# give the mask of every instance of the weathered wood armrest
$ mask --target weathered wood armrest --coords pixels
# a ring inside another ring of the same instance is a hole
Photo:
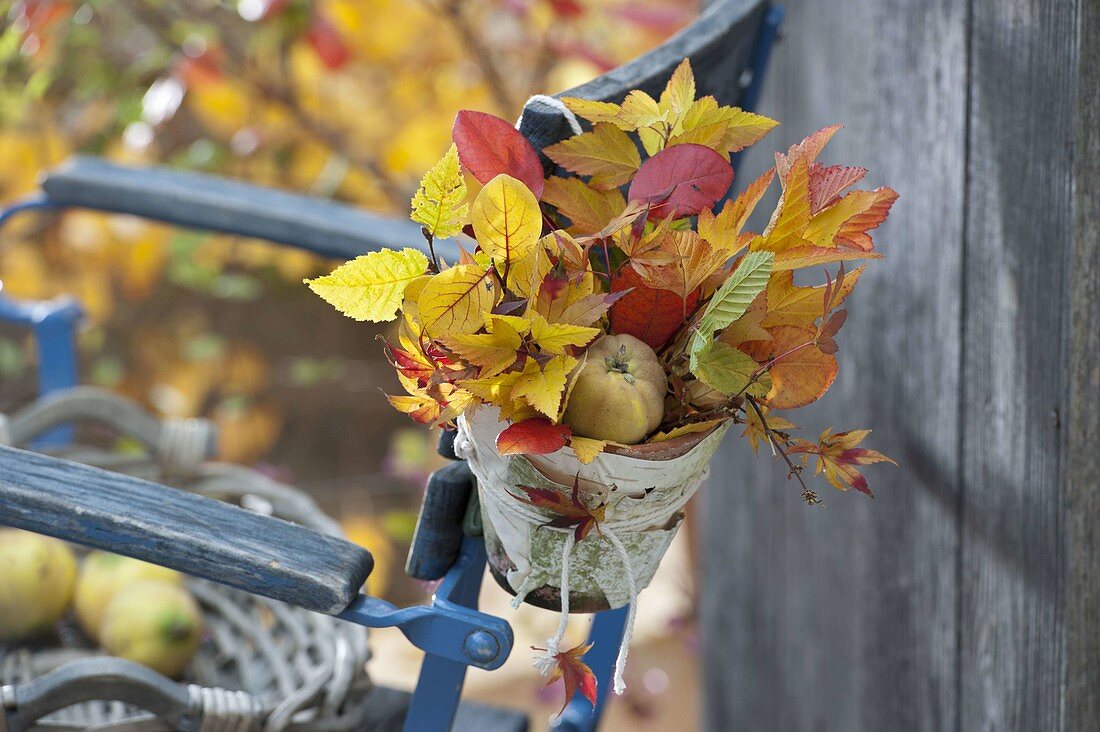
[[[306,249],[330,258],[347,259],[384,247],[397,248],[426,246],[419,226],[410,221],[371,214],[354,207],[314,197],[277,190],[207,174],[160,167],[129,167],[116,165],[94,157],[76,156],[46,174],[41,186],[51,204],[130,214],[193,228],[249,236]],[[436,251],[450,260],[458,254],[452,241],[437,242]]]
[[[0,523],[141,559],[322,613],[339,614],[353,601],[374,566],[368,550],[285,521],[251,512],[235,506],[151,482],[31,452],[0,446]]]

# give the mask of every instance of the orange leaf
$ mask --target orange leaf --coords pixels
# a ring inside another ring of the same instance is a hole
[[[787,270],[773,273],[767,287],[767,311],[762,324],[766,329],[782,325],[809,326],[822,316],[824,303],[825,286],[813,287],[800,287],[795,285],[793,271]],[[865,268],[860,267],[846,275],[839,292],[833,295],[832,309],[840,305],[851,292]]]
[[[871,192],[877,195],[877,200],[866,210],[850,219],[842,225],[837,233],[836,239],[838,243],[865,251],[871,251],[873,247],[872,239],[867,232],[879,226],[886,218],[893,204],[898,199],[898,194],[890,188],[879,188]]]
[[[888,462],[896,466],[897,462],[875,450],[857,447],[870,432],[870,430],[855,430],[832,434],[831,429],[826,429],[821,435],[816,445],[806,440],[797,440],[789,450],[790,454],[802,453],[804,462],[808,461],[810,455],[816,455],[818,460],[814,474],[823,473],[830,484],[842,491],[852,488],[873,497],[866,480],[856,467],[882,462]]]
[[[563,215],[571,221],[570,231],[577,234],[589,234],[600,231],[606,224],[620,214],[626,206],[626,201],[618,190],[597,191],[578,178],[563,178],[554,176],[547,179],[542,197],[543,201],[552,205]]]
[[[590,643],[577,646],[571,649],[557,653],[554,657],[557,665],[547,685],[552,684],[560,678],[563,682],[565,694],[565,699],[562,707],[558,714],[562,714],[575,694],[579,692],[595,707],[597,699],[597,680],[591,668],[583,662],[582,657],[593,647]]]
[[[835,379],[838,371],[838,363],[833,356],[822,352],[813,344],[816,334],[813,329],[791,326],[781,326],[769,330],[773,337],[771,341],[746,343],[741,348],[759,363],[764,364],[774,359],[779,358],[769,369],[773,385],[765,400],[770,409],[791,409],[807,405],[819,399],[828,389]]]
[[[520,454],[546,454],[555,452],[563,447],[572,433],[568,426],[554,423],[544,417],[533,417],[511,425],[499,434],[496,441],[497,450],[503,455]]]

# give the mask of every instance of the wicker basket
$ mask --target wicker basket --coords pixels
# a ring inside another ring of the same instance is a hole
[[[361,728],[365,712],[363,700],[372,687],[364,667],[369,656],[366,628],[198,579],[188,579],[188,586],[204,611],[205,639],[178,683],[130,663],[104,656],[102,650],[94,649],[71,621],[62,625],[52,646],[0,646],[0,702],[8,701],[33,682],[65,666],[67,673],[53,673],[54,678],[71,676],[63,693],[54,692],[33,730],[167,730],[176,727],[200,730],[348,730]],[[66,458],[162,482],[289,520],[337,536],[341,528],[304,493],[240,466],[212,463],[163,468],[164,460],[120,455],[80,445],[56,454]],[[56,708],[73,695],[93,700]],[[159,714],[118,700],[145,703]],[[165,709],[166,700],[175,700],[174,709]]]

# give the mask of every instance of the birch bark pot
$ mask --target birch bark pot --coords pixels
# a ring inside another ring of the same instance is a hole
[[[729,426],[723,423],[707,432],[691,434],[663,442],[632,446],[601,454],[589,464],[582,464],[570,446],[548,455],[501,455],[496,448],[496,438],[506,426],[494,407],[481,406],[459,417],[456,450],[468,461],[477,480],[490,573],[502,587],[513,595],[522,594],[525,602],[546,609],[561,610],[562,552],[570,532],[542,527],[557,515],[524,503],[514,496],[524,494],[517,486],[553,489],[569,496],[576,478],[591,507],[606,501],[604,522],[570,550],[569,612],[591,613],[627,605],[631,599],[626,563],[606,535],[613,530],[624,548],[637,591],[648,585],[683,520],[685,505],[707,476],[710,461]]]

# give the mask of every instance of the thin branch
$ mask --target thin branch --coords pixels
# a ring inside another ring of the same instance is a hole
[[[792,476],[796,478],[803,488],[802,498],[810,505],[817,505],[821,504],[818,494],[807,486],[801,475],[803,468],[792,461],[785,449],[776,438],[776,434],[768,424],[766,419],[756,400],[750,396],[745,399],[754,411],[759,419],[767,437],[774,450],[778,452],[788,466],[788,480]]]

